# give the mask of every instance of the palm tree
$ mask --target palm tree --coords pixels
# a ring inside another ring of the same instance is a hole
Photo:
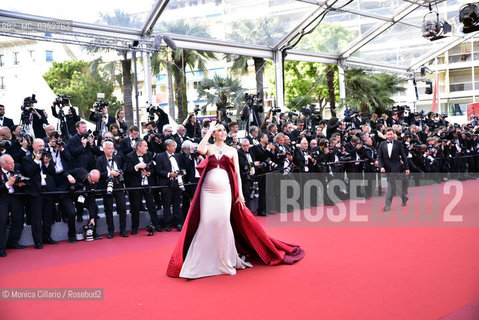
[[[212,52],[179,48],[172,50],[170,56],[173,62],[172,69],[174,80],[175,101],[178,108],[178,119],[181,123],[187,116],[188,112],[186,80],[186,67],[188,66],[191,71],[195,70],[206,71],[206,60],[216,58],[215,54]],[[174,21],[173,23],[162,24],[160,28],[161,32],[165,32],[190,36],[208,38],[210,37],[206,26],[196,22],[188,22],[183,19]]]
[[[309,50],[317,52],[323,52],[335,54],[340,53],[342,48],[353,40],[357,36],[357,32],[346,29],[338,24],[331,24],[322,22],[310,35],[303,38],[298,44],[298,49]],[[336,64],[326,64],[326,76],[328,88],[328,98],[332,116],[336,116],[335,86],[334,83],[336,78],[338,78],[338,69]]]
[[[216,74],[212,79],[206,78],[199,83],[197,89],[199,99],[206,98],[207,104],[208,105],[216,106],[217,110],[224,110],[227,108],[235,108],[239,113],[242,108],[242,101],[241,94],[244,90],[239,79],[234,79],[229,76],[224,78]],[[207,107],[201,112],[205,113]],[[219,119],[220,122],[223,119]]]
[[[244,20],[232,23],[232,32],[228,34],[228,38],[234,41],[252,44],[261,44],[270,46],[274,46],[284,35],[284,28],[278,23],[278,19],[275,17],[262,17],[262,18],[251,20]],[[230,55],[233,59],[232,71],[238,71],[244,74],[248,74],[248,61],[252,58],[254,62],[256,81],[256,89],[263,98],[263,78],[266,62],[264,58],[254,57],[250,57],[235,55]]]
[[[131,59],[127,59],[127,51],[122,51],[121,53],[123,57],[121,61],[122,73],[122,87],[124,100],[125,114],[125,119],[128,125],[133,125],[133,112],[132,89]],[[116,9],[113,15],[105,14],[100,14],[102,20],[106,23],[110,25],[134,28],[141,28],[141,22],[135,17],[130,16],[129,14]]]
[[[395,94],[406,90],[401,83],[405,82],[396,75],[383,73],[369,74],[362,69],[354,68],[346,71],[345,84],[346,82],[346,90],[348,94],[347,101],[348,106],[364,112],[370,112],[383,113],[386,109],[394,104],[394,100],[390,97]]]
[[[166,48],[164,51],[157,53],[153,54],[151,58],[151,66],[153,75],[157,76],[160,75],[162,69],[166,69],[168,90],[168,97],[169,115],[173,118],[175,118],[175,106],[174,99],[175,101],[173,84],[172,73],[173,62],[170,57],[169,49]]]

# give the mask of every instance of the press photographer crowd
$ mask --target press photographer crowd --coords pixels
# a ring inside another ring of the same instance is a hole
[[[197,150],[197,145],[208,130],[210,120],[197,121],[198,108],[174,131],[167,115],[161,108],[151,106],[144,137],[137,126],[127,126],[121,108],[114,117],[108,113],[108,102],[99,97],[90,111],[89,120],[96,124],[96,129],[92,132],[71,106],[69,96],[59,95],[52,105],[52,114],[59,119],[58,129],[49,124],[46,113],[35,107],[36,99],[33,95],[24,99],[20,123],[16,124],[5,115],[5,106],[0,106],[0,256],[5,258],[7,249],[21,249],[26,247],[18,243],[25,223],[30,225],[35,248],[42,249],[44,244],[58,244],[51,236],[52,223],[68,223],[68,240],[73,244],[83,236],[86,240],[101,239],[95,228],[99,211],[96,199],[102,198],[109,239],[115,237],[114,212],[118,215],[120,236],[137,235],[140,223],[140,211],[147,211],[151,220],[147,228],[148,233],[181,230],[200,175],[195,168],[204,158]],[[320,113],[304,107],[300,112],[282,112],[278,107],[265,112],[261,98],[249,96],[239,118],[246,123],[246,134],[240,138],[238,123],[230,120],[227,112],[219,113],[219,119],[229,131],[226,143],[238,149],[243,192],[248,206],[259,216],[278,213],[266,208],[266,182],[268,175],[276,174],[285,179],[299,172],[303,178],[314,173],[321,173],[325,180],[339,179],[347,182],[353,176],[380,182],[378,188],[372,183],[365,183],[361,196],[367,198],[382,194],[381,177],[385,166],[379,152],[381,143],[392,139],[401,145],[401,153],[405,154],[400,170],[420,174],[440,183],[449,179],[475,179],[479,171],[479,126],[470,124],[461,125],[449,123],[445,114],[411,112],[408,107],[396,107],[382,114],[364,114],[350,109],[344,110],[344,118],[321,119]],[[127,205],[129,201],[131,218],[131,234],[126,231]],[[76,229],[76,221],[83,221],[85,208],[89,215],[81,231]],[[345,201],[349,196],[347,189],[338,191],[338,199]],[[335,199],[325,196],[323,205],[334,205]],[[256,197],[258,208],[251,208]]]

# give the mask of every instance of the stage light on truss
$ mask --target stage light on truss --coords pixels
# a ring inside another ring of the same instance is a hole
[[[431,6],[429,6],[430,11],[424,16],[423,21],[422,27],[423,37],[432,41],[444,38],[444,35],[451,32],[452,26],[446,21],[440,21],[438,12],[433,10]]]
[[[469,3],[464,5],[460,8],[459,15],[459,21],[464,24],[463,25],[463,33],[468,33],[473,32],[479,30],[479,3],[475,2],[477,3]]]

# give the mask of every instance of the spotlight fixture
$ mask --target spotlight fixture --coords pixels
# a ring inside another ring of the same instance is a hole
[[[168,35],[163,35],[159,34],[154,37],[153,46],[156,50],[160,49],[162,40],[166,43],[166,45],[172,49],[173,50],[177,50],[177,47],[175,43]]]
[[[427,74],[430,74],[434,72],[426,66],[421,66],[420,70],[420,74],[422,78],[423,77]]]
[[[479,3],[469,3],[464,5],[460,8],[459,15],[459,21],[464,25],[463,29],[463,33],[468,33],[473,32],[479,30]]]
[[[425,15],[423,19],[423,23],[422,27],[423,37],[432,41],[444,38],[444,34],[451,32],[452,28],[450,24],[446,21],[441,22],[439,18],[439,14],[437,11],[433,10],[431,4],[429,4],[429,8],[430,12]]]

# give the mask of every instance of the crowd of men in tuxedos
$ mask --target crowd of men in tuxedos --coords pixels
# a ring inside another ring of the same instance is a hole
[[[97,123],[95,134],[88,130],[86,122],[81,120],[76,122],[67,142],[64,132],[57,132],[42,119],[42,132],[26,130],[28,126],[35,128],[32,124],[15,125],[13,121],[5,116],[5,107],[0,105],[0,256],[6,256],[6,249],[25,249],[19,242],[25,222],[30,225],[35,248],[42,249],[44,244],[58,244],[51,236],[52,224],[62,221],[68,223],[68,240],[74,244],[80,231],[76,227],[76,221],[83,221],[86,208],[89,216],[85,223],[95,226],[99,211],[96,199],[102,197],[108,230],[108,239],[114,238],[116,230],[122,238],[137,234],[140,224],[140,211],[147,211],[152,225],[156,231],[170,231],[174,228],[180,231],[199,179],[199,173],[195,168],[204,158],[195,151],[200,139],[199,131],[196,137],[187,137],[185,126],[179,125],[175,133],[169,123],[164,123],[165,117],[160,117],[162,129],[158,130],[158,122],[152,121],[147,124],[147,133],[141,138],[139,127],[131,126],[122,132],[114,128],[119,126],[115,118],[109,115],[107,106],[100,112],[90,114],[90,119]],[[130,205],[131,221],[131,233],[127,234],[127,201]],[[42,110],[36,109],[32,112],[48,117]],[[94,227],[94,239],[102,239]],[[115,226],[114,212],[118,215],[119,225]],[[75,115],[73,111],[67,111],[70,116]]]
[[[70,242],[76,242],[76,221],[83,221],[85,208],[89,215],[87,223],[95,226],[99,211],[96,199],[102,197],[108,230],[107,238],[113,238],[117,230],[122,238],[137,234],[140,224],[140,211],[147,211],[152,225],[159,231],[181,230],[199,178],[196,166],[204,159],[195,148],[208,129],[209,120],[197,121],[193,115],[174,131],[160,110],[156,111],[159,120],[146,123],[146,134],[140,137],[140,127],[127,126],[108,114],[108,107],[90,115],[90,119],[96,123],[96,135],[90,132],[85,121],[76,121],[78,116],[71,110],[67,111],[67,127],[71,138],[66,141],[64,132],[57,132],[54,127],[49,125],[44,112],[38,109],[32,111],[31,122],[20,126],[5,116],[5,108],[0,104],[0,256],[6,256],[6,249],[20,249],[25,247],[18,243],[25,222],[31,226],[35,248],[40,249],[46,244],[57,244],[51,236],[52,223],[64,221],[68,224],[68,237]],[[408,182],[404,177],[407,172],[429,175],[439,182],[452,178],[465,179],[475,178],[479,169],[478,125],[472,124],[457,125],[448,123],[441,115],[429,114],[425,117],[397,115],[375,117],[357,113],[349,115],[342,120],[334,117],[329,120],[285,113],[269,115],[260,123],[262,111],[252,108],[245,118],[248,123],[246,135],[239,137],[239,124],[231,121],[224,123],[228,131],[226,142],[238,150],[242,186],[247,204],[259,217],[274,213],[266,207],[266,184],[269,174],[278,173],[283,177],[300,172],[304,178],[313,173],[321,173],[325,180],[341,179],[349,183],[345,176],[376,180],[382,172],[388,172],[389,185],[396,185],[396,180]],[[373,190],[374,183],[365,183],[363,196],[369,198],[382,192],[381,187]],[[389,211],[395,190],[388,188],[385,209]],[[131,233],[127,233],[127,205],[129,201],[131,217]],[[338,198],[346,199],[349,195],[347,189],[338,191]],[[407,187],[401,193],[403,204],[407,203]],[[324,196],[324,205],[334,205],[334,201]],[[118,216],[119,225],[115,226],[114,213]],[[94,239],[103,238],[95,232]]]

